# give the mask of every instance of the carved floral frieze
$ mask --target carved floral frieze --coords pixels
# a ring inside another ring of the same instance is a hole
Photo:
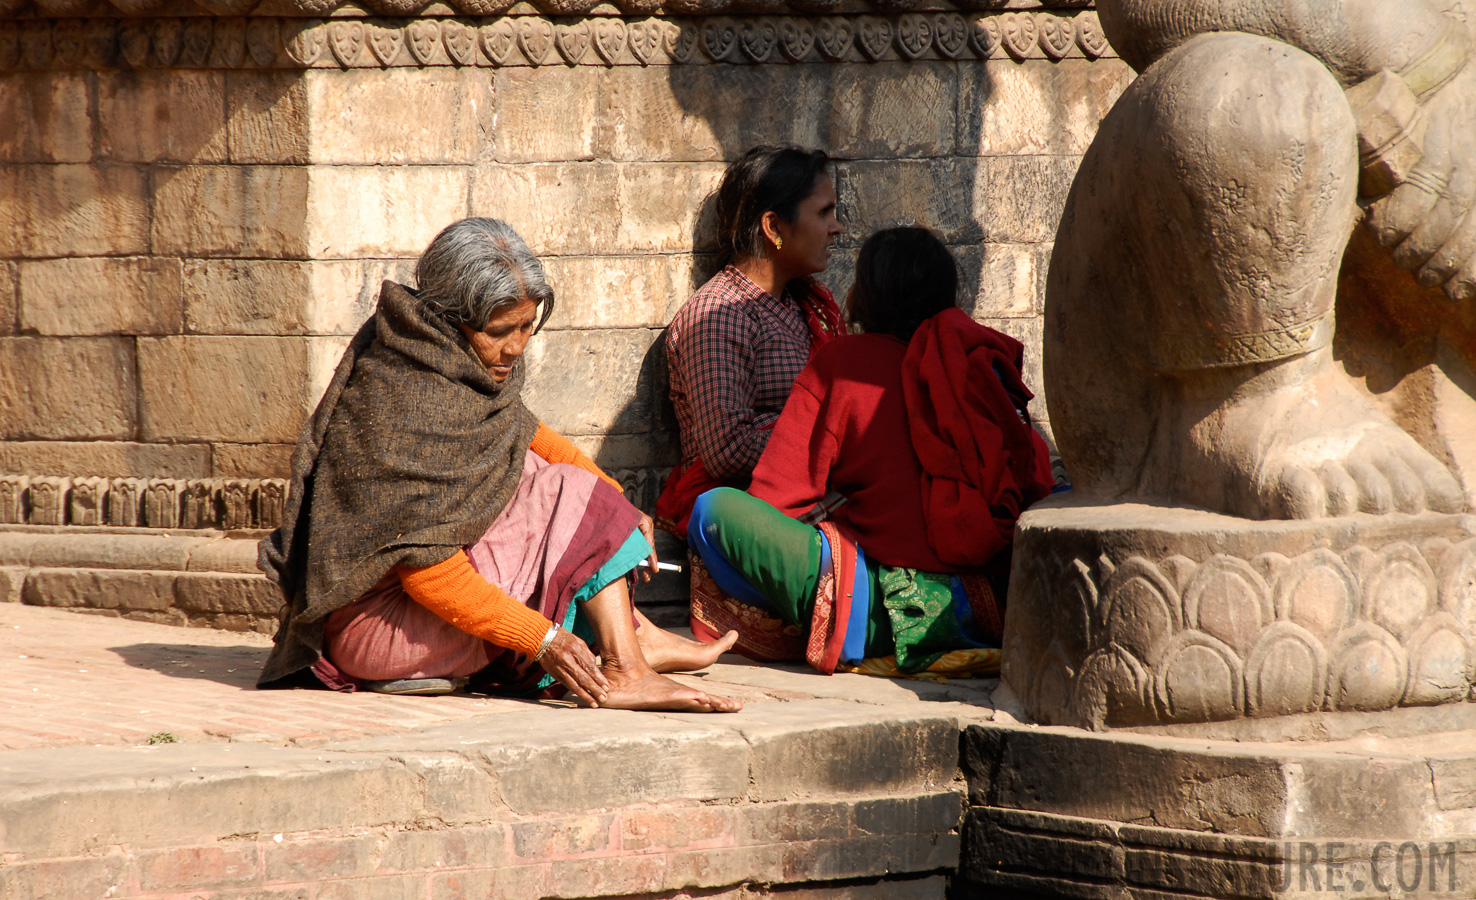
[[[770,16],[679,18],[672,17],[551,19],[540,16],[440,19],[181,17],[0,21],[0,71],[61,69],[160,68],[327,68],[676,65],[804,63],[982,59],[1051,60],[1113,56],[1094,11],[1071,12],[905,13],[896,15]]]

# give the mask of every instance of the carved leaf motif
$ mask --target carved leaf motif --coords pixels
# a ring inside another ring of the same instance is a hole
[[[1058,60],[1065,57],[1074,46],[1074,29],[1071,18],[1045,14],[1038,18],[1040,45],[1047,55]]]
[[[210,55],[210,66],[215,67],[233,69],[241,66],[245,58],[247,48],[248,20],[243,18],[224,18],[215,20]],[[278,26],[276,21],[268,19],[251,21],[264,21],[263,32],[269,41],[270,55],[262,65],[270,65],[276,62],[277,54]]]
[[[1100,21],[1096,13],[1087,11],[1081,14],[1075,21],[1076,40],[1083,51],[1088,57],[1097,58],[1105,54],[1110,46],[1100,24]]]
[[[675,29],[668,31],[667,42],[668,51],[673,60],[681,64],[688,64],[695,56],[701,37],[698,27],[693,24],[683,24]]]
[[[1000,46],[1002,42],[1002,31],[998,17],[992,16],[985,16],[974,20],[969,35],[970,41],[977,56],[987,59],[991,57]]]
[[[441,37],[448,56],[455,65],[467,66],[475,63],[476,40],[474,32],[471,27],[453,19],[447,19],[441,23]]]
[[[365,31],[362,23],[358,21],[340,20],[331,23],[329,27],[329,42],[333,55],[344,68],[351,67],[362,51],[365,41]]]
[[[741,43],[744,54],[755,62],[761,63],[766,61],[772,53],[778,41],[778,29],[772,20],[768,18],[744,21],[740,34]]]
[[[778,30],[783,51],[790,60],[798,62],[808,56],[815,43],[815,29],[808,20],[787,17],[781,20]]]
[[[403,30],[399,27],[387,26],[372,22],[368,27],[367,39],[370,50],[372,54],[381,66],[390,66],[398,57],[404,42]]]
[[[627,42],[627,27],[623,19],[613,18],[599,20],[595,28],[595,48],[600,57],[609,65],[615,65]]]
[[[901,16],[897,23],[897,48],[907,59],[916,59],[928,50],[932,43],[933,37],[931,24],[925,15],[910,13]]]
[[[0,69],[11,69],[16,67],[20,61],[21,51],[20,30],[15,22],[0,22]]]
[[[846,57],[855,40],[855,33],[850,23],[842,19],[826,17],[819,20],[816,26],[817,39],[823,55],[832,60],[841,60]]]
[[[935,47],[942,56],[951,59],[957,59],[962,55],[968,40],[968,27],[962,16],[949,13],[941,13],[934,16],[932,23]]]
[[[173,66],[179,56],[182,44],[183,24],[178,18],[163,18],[155,20],[152,38],[154,63],[162,67]]]
[[[532,65],[541,65],[546,61],[554,43],[554,29],[552,23],[539,17],[523,17],[518,26],[518,42],[525,56]]]
[[[516,27],[512,19],[501,18],[489,25],[484,25],[479,28],[479,34],[483,51],[495,65],[501,66],[506,63],[517,41]]]
[[[1038,45],[1038,28],[1034,17],[1027,13],[1012,13],[1002,16],[1001,28],[1004,45],[1009,53],[1017,59],[1026,59]]]
[[[118,35],[116,22],[112,20],[95,18],[86,20],[83,33],[84,64],[96,68],[111,68],[116,64]],[[3,62],[0,62],[0,68],[4,68]]]
[[[859,45],[868,58],[875,61],[883,57],[892,44],[893,30],[889,21],[880,17],[866,16],[860,19],[857,28],[857,34]]]
[[[704,49],[713,61],[720,62],[725,61],[737,42],[737,30],[731,19],[719,18],[707,21],[702,28],[702,41]]]
[[[213,20],[206,17],[193,17],[185,21],[183,36],[183,44],[180,65],[190,67],[204,66],[208,62],[213,34]]]
[[[643,65],[648,65],[655,60],[662,44],[662,27],[659,21],[652,19],[631,22],[628,29],[628,42],[633,55]]]
[[[556,26],[556,36],[555,40],[559,53],[569,65],[577,65],[589,50],[592,40],[590,24],[588,20],[580,20],[570,24],[562,23]]]
[[[440,42],[440,29],[434,20],[420,19],[411,22],[407,28],[408,43],[412,56],[422,65],[429,65],[436,56],[436,50]]]
[[[82,33],[83,25],[81,20],[70,19],[57,22],[53,30],[53,45],[56,59],[59,64],[70,67],[79,64],[82,56]]]
[[[292,61],[301,66],[308,66],[315,62],[322,53],[326,39],[322,19],[309,19],[289,24],[284,45],[287,54]]]
[[[246,27],[246,48],[257,65],[268,66],[276,63],[277,35],[276,19],[252,19]],[[220,47],[221,34],[216,34],[215,39],[215,47]]]
[[[151,45],[151,39],[147,20],[131,19],[123,23],[119,37],[120,53],[125,63],[132,68],[141,68],[147,64]],[[28,48],[27,57],[31,57]]]

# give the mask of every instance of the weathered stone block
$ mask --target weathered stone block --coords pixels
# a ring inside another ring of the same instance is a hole
[[[132,478],[114,478],[108,491],[105,510],[105,521],[108,525],[123,527],[136,527],[144,525],[143,500],[146,483],[144,479]]]
[[[295,446],[291,444],[248,444],[214,443],[210,447],[212,473],[224,477],[244,477],[285,478],[290,477],[290,462]]]
[[[304,414],[308,411],[311,349],[308,339],[279,337],[193,337],[139,338],[141,432],[146,440],[219,440],[248,443],[262,442],[295,443]]]
[[[485,828],[461,828],[453,830],[393,832],[384,843],[382,851],[378,855],[379,871],[406,871],[436,869],[486,869],[500,864],[504,856],[502,849],[505,843],[505,829],[498,827]]]
[[[103,897],[123,889],[128,879],[128,860],[121,855],[112,855],[104,857],[18,862],[0,868],[0,895],[8,897]]]
[[[873,230],[904,225],[918,225],[937,230],[948,244],[976,243],[983,236],[980,224],[975,219],[971,198],[976,191],[971,172],[965,168],[966,161],[936,159],[932,160],[872,161],[846,163],[839,165],[837,191],[848,229],[839,242],[846,246],[859,246]]]
[[[1045,382],[1042,368],[1043,322],[1039,317],[1019,317],[1001,318],[979,315],[976,311],[975,318],[983,324],[1017,339],[1024,345],[1024,369],[1022,373],[1026,386],[1036,395],[1029,408],[1032,418],[1049,418],[1044,393]]]
[[[986,244],[978,247],[965,247],[955,251],[963,272],[964,309],[976,317],[1030,317],[1038,315],[1043,308],[1044,274],[1049,262],[1049,245],[1013,244]],[[1044,385],[1035,381],[1037,391]],[[1037,347],[1031,349],[1038,358]]]
[[[1084,153],[1094,137],[1099,123],[1133,77],[1130,68],[1118,60],[1095,62],[1071,59],[1058,62],[1030,61],[1022,64],[1000,61],[959,68],[958,153],[967,156],[1049,155],[1078,156]]]
[[[251,884],[257,880],[259,861],[257,847],[252,844],[221,844],[138,853],[137,865],[140,875],[140,885],[144,890],[163,891],[182,891],[192,889]]]
[[[170,609],[174,603],[174,583],[177,573],[162,571],[114,570],[58,568],[36,568],[31,570],[26,580],[23,600],[27,605],[73,608],[86,608],[128,611],[158,611]]]
[[[839,157],[854,159],[887,159],[949,156],[953,153],[957,67],[947,62],[919,62],[903,64],[825,66],[831,77],[819,145]]]
[[[87,526],[95,526],[103,524],[109,483],[107,479],[93,476],[72,479],[72,485],[68,500],[67,523],[72,525]]]
[[[608,857],[599,859],[573,860],[555,860],[549,865],[548,886],[551,896],[571,898],[595,896],[598,892],[614,896],[648,894],[659,890],[665,885],[665,858],[658,856]]]
[[[15,334],[19,326],[19,306],[17,264],[9,261],[0,261],[0,336]]]
[[[496,104],[495,129],[492,133],[493,158],[502,163],[546,162],[592,159],[597,153],[596,132],[612,111],[603,110],[600,100],[604,84],[611,74],[592,67],[556,68],[501,68],[495,73]],[[552,120],[562,122],[561,128],[547,127]],[[656,73],[644,73],[650,78]]]
[[[24,567],[12,566],[2,566],[0,570],[0,603],[20,603],[23,599],[23,591],[26,575],[28,570]]]
[[[226,72],[227,133],[230,160],[237,163],[287,164],[309,162],[309,110],[307,83],[301,72],[245,71]]]
[[[685,284],[677,284],[673,272],[675,257],[653,255],[625,257],[547,257],[543,262],[556,294],[555,310],[547,327],[557,329],[663,327],[669,319],[667,309],[673,295],[686,290]]]
[[[135,354],[131,339],[115,338],[0,337],[0,372],[27,373],[25,377],[0,379],[0,437],[12,439],[127,439],[133,437],[136,426]]]
[[[139,334],[178,334],[182,325],[182,265],[178,259],[141,258],[63,259],[28,262],[20,264],[20,320],[22,329],[50,335]]]
[[[617,245],[618,215],[610,213],[618,209],[620,187],[617,167],[605,163],[479,166],[472,192],[471,214],[498,217],[515,227],[535,254],[584,255],[611,252]]]
[[[173,68],[166,70],[122,70],[98,79],[98,120],[100,157],[122,162],[224,162],[227,158],[225,80],[223,72]]]
[[[467,215],[469,176],[465,168],[442,166],[323,166],[310,169],[305,234],[314,258],[417,257],[443,227]]]
[[[989,243],[1041,243],[1053,240],[1079,161],[1074,157],[1038,156],[980,158],[976,162],[958,160],[958,174],[973,197],[973,215],[982,229],[983,240]]]
[[[777,76],[769,67],[726,67],[686,66],[668,68],[659,73],[644,67],[617,67],[602,76],[598,101],[604,113],[587,121],[600,123],[600,143],[615,160],[717,161],[738,153],[735,130],[741,127],[752,143],[788,143],[815,144],[794,134],[797,128],[812,128],[817,117],[794,116],[765,104],[750,102],[750,98],[772,96]],[[792,68],[790,77],[805,83],[804,74]],[[742,108],[743,115],[734,115],[735,106]]]
[[[256,564],[258,548],[256,539],[240,537],[225,537],[201,543],[191,549],[186,568],[191,572],[214,573],[228,573],[240,575],[262,576]]]
[[[715,241],[715,220],[712,204],[705,202],[716,191],[725,167],[717,164],[648,164],[623,165],[620,169],[617,246],[633,250],[653,252],[690,252],[712,246]]]
[[[529,368],[524,397],[529,407],[554,430],[570,434],[605,432],[637,433],[651,428],[654,374],[650,354],[660,332],[643,329],[628,330],[547,332],[534,338],[525,357]]]
[[[378,165],[472,163],[478,158],[484,129],[490,131],[495,120],[502,126],[506,107],[494,114],[492,80],[483,69],[397,67],[385,69],[310,69],[301,76],[306,84],[309,111],[310,157],[313,163]],[[572,128],[547,128],[548,121],[576,123],[582,120],[567,107],[558,106],[528,132],[564,133]],[[596,74],[593,68],[561,70],[553,80],[562,85],[578,83],[582,73]],[[406,114],[386,115],[386,110],[404,109]]]
[[[153,444],[102,440],[82,442],[68,441],[0,441],[0,472],[22,472],[40,474],[82,474],[112,477],[164,477],[197,478],[211,475],[211,446],[204,444]]]
[[[21,256],[37,257],[92,256],[147,253],[149,248],[147,183],[142,170],[130,166],[65,164],[7,167],[0,178],[0,239],[6,239],[6,246],[19,248]],[[7,223],[13,231],[9,237],[3,232]]]
[[[87,77],[80,73],[54,71],[41,73],[16,73],[5,76],[0,89],[0,122],[13,123],[0,134],[0,162],[20,163],[37,162],[59,163],[86,162],[92,159],[92,127]]]
[[[282,590],[262,575],[238,575],[218,573],[190,573],[179,573],[174,586],[177,607],[190,613],[220,613],[275,617],[283,606]]]
[[[66,524],[67,496],[71,483],[71,478],[51,476],[38,476],[30,479],[28,490],[29,524],[57,526]]]
[[[274,260],[204,260],[185,263],[185,330],[195,334],[353,334],[374,311],[384,279],[413,284],[413,260],[278,261]]]
[[[598,854],[609,856],[617,847],[616,818],[614,814],[607,813],[554,819],[540,819],[510,825],[513,853],[522,861],[558,859]]]
[[[186,482],[174,479],[149,479],[145,486],[143,493],[143,514],[144,524],[151,528],[178,528],[182,510],[182,496]]]
[[[25,524],[29,518],[29,503],[28,499],[29,475],[0,475],[0,524]]]
[[[677,807],[624,811],[620,823],[620,849],[625,852],[640,852],[694,848],[735,843],[739,830],[739,821],[745,821],[752,811],[747,809],[740,811],[731,807]]]
[[[269,882],[295,882],[316,883],[329,879],[370,875],[375,871],[376,846],[379,838],[373,834],[359,837],[332,838],[310,837],[269,844],[265,847],[264,858],[265,879]]]
[[[154,175],[154,216],[151,234],[155,253],[191,256],[255,256],[300,258],[307,254],[306,220],[309,175],[305,168],[285,166],[201,166],[158,168]]]

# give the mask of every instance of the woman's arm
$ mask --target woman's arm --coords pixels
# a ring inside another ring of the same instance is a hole
[[[749,474],[757,463],[767,443],[776,415],[756,413],[755,361],[754,344],[758,334],[753,322],[735,305],[719,305],[692,323],[677,359],[694,422],[690,439],[708,472],[721,479],[740,478]]]
[[[529,448],[533,453],[550,464],[567,464],[575,466],[597,476],[623,494],[623,487],[606,473],[591,459],[576,447],[565,437],[540,422]]]
[[[808,511],[825,496],[830,472],[838,454],[838,442],[828,421],[829,404],[823,381],[813,366],[808,366],[800,375],[755,470],[749,492],[790,516],[796,517]]]

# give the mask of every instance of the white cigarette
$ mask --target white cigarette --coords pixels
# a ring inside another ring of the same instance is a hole
[[[684,570],[680,564],[665,562],[658,562],[657,569],[664,571],[680,572]]]

